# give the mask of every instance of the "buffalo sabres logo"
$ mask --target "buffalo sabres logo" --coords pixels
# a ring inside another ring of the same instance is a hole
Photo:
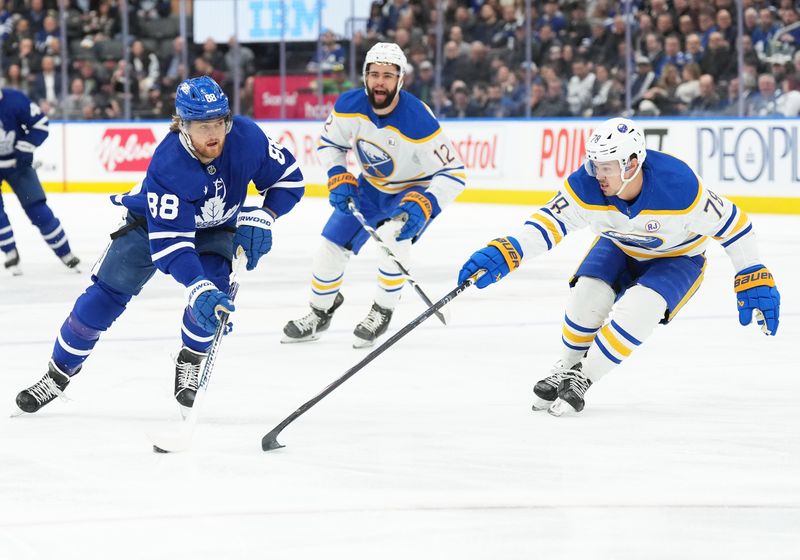
[[[664,240],[658,237],[638,234],[634,233],[625,233],[614,231],[604,231],[602,235],[613,239],[626,246],[639,247],[650,249],[655,249],[663,245]]]
[[[391,176],[395,169],[395,164],[391,156],[378,146],[372,143],[362,139],[358,139],[356,143],[356,151],[362,166],[364,173],[379,178],[383,178]]]
[[[617,130],[622,133],[625,133],[628,129],[627,125],[623,123],[617,125]]]

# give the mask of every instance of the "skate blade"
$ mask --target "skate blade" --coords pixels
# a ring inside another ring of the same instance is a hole
[[[541,398],[534,394],[534,400],[531,407],[533,411],[543,411],[548,410],[555,401],[551,401],[547,400]]]
[[[368,348],[374,346],[376,340],[371,340],[371,341],[363,339],[356,337],[353,342],[352,347],[355,349],[359,349]]]
[[[182,420],[185,420],[191,411],[191,407],[189,407],[182,405],[178,403],[179,412],[180,412]]]
[[[320,334],[313,334],[306,337],[300,338],[294,338],[284,335],[280,342],[283,344],[293,344],[298,343],[315,341],[320,338]]]
[[[550,415],[558,417],[564,416],[568,416],[577,414],[577,411],[567,402],[560,398],[558,398],[553,402],[547,410]]]

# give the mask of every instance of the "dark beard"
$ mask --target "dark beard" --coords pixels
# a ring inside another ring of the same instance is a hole
[[[375,98],[374,91],[368,88],[368,97],[371,105],[375,110],[379,110],[387,108],[391,104],[395,97],[397,93],[397,87],[395,89],[387,92],[385,102],[378,104]]]

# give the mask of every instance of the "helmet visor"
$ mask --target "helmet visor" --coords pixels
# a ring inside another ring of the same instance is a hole
[[[590,176],[598,178],[611,177],[622,177],[622,168],[619,160],[603,161],[594,161],[587,158],[584,164],[584,168]]]

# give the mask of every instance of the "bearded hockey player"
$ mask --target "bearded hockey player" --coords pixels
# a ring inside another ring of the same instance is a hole
[[[334,210],[322,232],[322,242],[313,260],[310,303],[311,311],[302,318],[288,322],[284,329],[285,343],[317,340],[329,326],[334,313],[345,299],[340,292],[349,258],[360,251],[369,235],[352,214],[349,205],[352,201],[371,227],[378,228],[379,234],[396,257],[407,269],[411,245],[419,240],[431,223],[463,190],[466,178],[461,160],[428,107],[402,88],[407,62],[402,49],[394,43],[378,43],[368,51],[363,67],[364,88],[344,93],[337,101],[324,126],[318,150],[319,158],[328,168],[329,199]],[[381,252],[378,263],[377,284],[373,303],[366,317],[354,329],[354,347],[368,347],[386,331],[406,280],[392,259]],[[346,167],[346,152],[352,148],[362,172],[357,179]]]

